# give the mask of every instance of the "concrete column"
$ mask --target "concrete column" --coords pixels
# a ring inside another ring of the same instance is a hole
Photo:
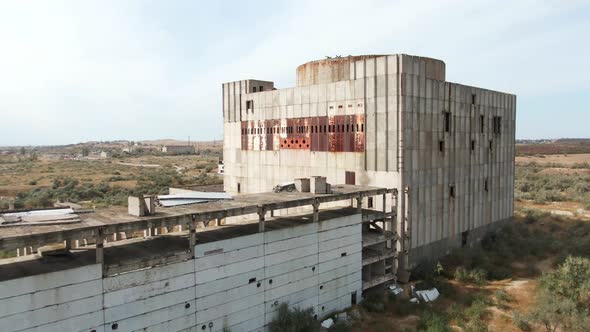
[[[401,222],[398,228],[399,239],[398,242],[399,247],[398,262],[398,278],[401,282],[405,283],[409,281],[409,274],[407,269],[408,265],[409,253],[410,247],[409,247],[411,232],[409,224],[410,222],[409,217],[410,219],[409,193],[410,189],[406,187],[403,194],[404,198],[402,201],[402,205],[405,204],[405,208],[402,206],[403,215],[401,219]]]
[[[195,258],[194,251],[194,250],[196,243],[196,221],[195,223],[194,221],[189,224],[189,250],[191,253],[192,258]]]
[[[71,250],[72,248],[72,240],[68,239],[64,241],[65,249],[67,250]]]
[[[313,221],[315,222],[319,222],[319,208],[320,204],[318,200],[316,199],[312,205],[313,207]]]
[[[259,205],[258,207],[259,223],[259,232],[264,232],[265,230],[265,215],[266,213],[265,208],[263,205]]]
[[[358,213],[362,213],[362,196],[360,195],[356,198],[357,204],[357,208],[356,206],[357,212]]]
[[[97,231],[96,240],[96,263],[104,263],[104,239],[103,230],[99,228]]]
[[[382,210],[385,215],[387,213],[386,208],[386,194],[385,192],[382,196],[382,205],[383,203]]]

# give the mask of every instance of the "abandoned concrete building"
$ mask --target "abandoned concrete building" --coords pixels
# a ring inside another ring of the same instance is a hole
[[[475,242],[485,232],[510,220],[513,210],[515,96],[446,82],[443,61],[406,55],[370,55],[312,61],[297,68],[297,87],[277,90],[271,81],[247,80],[223,84],[224,142],[224,193],[208,193],[170,187],[169,195],[129,197],[127,209],[120,207],[93,210],[67,208],[30,211],[0,211],[0,252],[17,256],[0,260],[0,331],[266,331],[280,304],[311,309],[318,320],[359,302],[366,291],[408,279],[408,272],[417,261],[439,256],[451,249]]]
[[[397,214],[406,220],[407,230],[397,230],[401,237],[400,250],[410,256],[400,260],[400,268],[404,269],[408,258],[410,264],[446,253],[449,249],[477,240],[486,229],[510,220],[513,212],[515,121],[516,96],[508,94],[445,81],[445,62],[435,59],[400,54],[339,57],[309,62],[297,67],[296,87],[276,90],[272,81],[244,80],[223,84],[225,191],[232,193],[253,193],[271,190],[277,184],[300,177],[325,176],[328,182],[395,188],[401,193]],[[380,208],[381,202],[365,198],[364,206]]]

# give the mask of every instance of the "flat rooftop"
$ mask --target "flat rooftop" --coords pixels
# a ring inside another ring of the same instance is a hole
[[[192,258],[192,253],[188,250],[190,245],[189,232],[185,231],[175,232],[145,238],[139,237],[109,242],[104,245],[103,275],[107,276],[165,264],[169,264],[186,260]],[[0,260],[0,281],[47,273],[89,265],[96,264],[95,245],[90,245],[72,250],[67,255],[51,257],[41,257],[36,254]],[[212,226],[200,229],[196,233],[196,245],[200,244],[234,238],[259,233],[258,219],[251,219],[235,223]],[[269,231],[313,223],[313,213],[299,214],[266,218],[265,231]],[[383,216],[383,212],[363,209],[361,213],[356,208],[346,207],[335,207],[319,211],[319,221],[362,213],[362,221],[370,221]],[[276,194],[282,196],[293,196],[289,194]]]
[[[51,243],[58,243],[67,240],[93,239],[100,234],[104,236],[121,232],[130,233],[156,227],[171,227],[177,225],[184,225],[202,221],[205,222],[216,219],[257,213],[261,208],[268,211],[311,205],[315,202],[320,204],[350,199],[358,197],[376,196],[392,192],[394,189],[351,185],[333,185],[331,194],[318,194],[295,192],[268,193],[248,194],[235,196],[233,200],[220,201],[164,208],[158,207],[154,215],[139,217],[129,215],[125,207],[116,207],[105,209],[100,209],[90,213],[79,213],[80,222],[70,224],[34,226],[17,225],[0,228],[0,250],[14,250],[25,247],[38,247]]]

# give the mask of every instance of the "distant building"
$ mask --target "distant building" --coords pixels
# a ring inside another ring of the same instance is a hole
[[[220,174],[224,174],[224,166],[223,161],[220,160],[218,163],[218,169],[217,173]]]
[[[103,158],[111,158],[112,156],[111,152],[105,151],[101,151],[100,153],[100,157]]]
[[[163,145],[161,151],[165,153],[172,154],[194,154],[195,150],[194,146],[190,145],[165,145],[164,147]]]

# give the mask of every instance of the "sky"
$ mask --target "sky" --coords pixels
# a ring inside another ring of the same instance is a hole
[[[163,1],[131,0],[41,1],[1,0],[0,5],[0,145],[56,145],[98,140],[139,140],[164,138],[202,140],[223,139],[221,83],[249,78],[274,81],[277,88],[295,86],[295,67],[305,62],[336,55],[381,54],[403,53],[445,60],[447,81],[517,94],[517,138],[590,137],[590,1],[488,1],[466,0],[383,1],[311,0],[285,1]]]

